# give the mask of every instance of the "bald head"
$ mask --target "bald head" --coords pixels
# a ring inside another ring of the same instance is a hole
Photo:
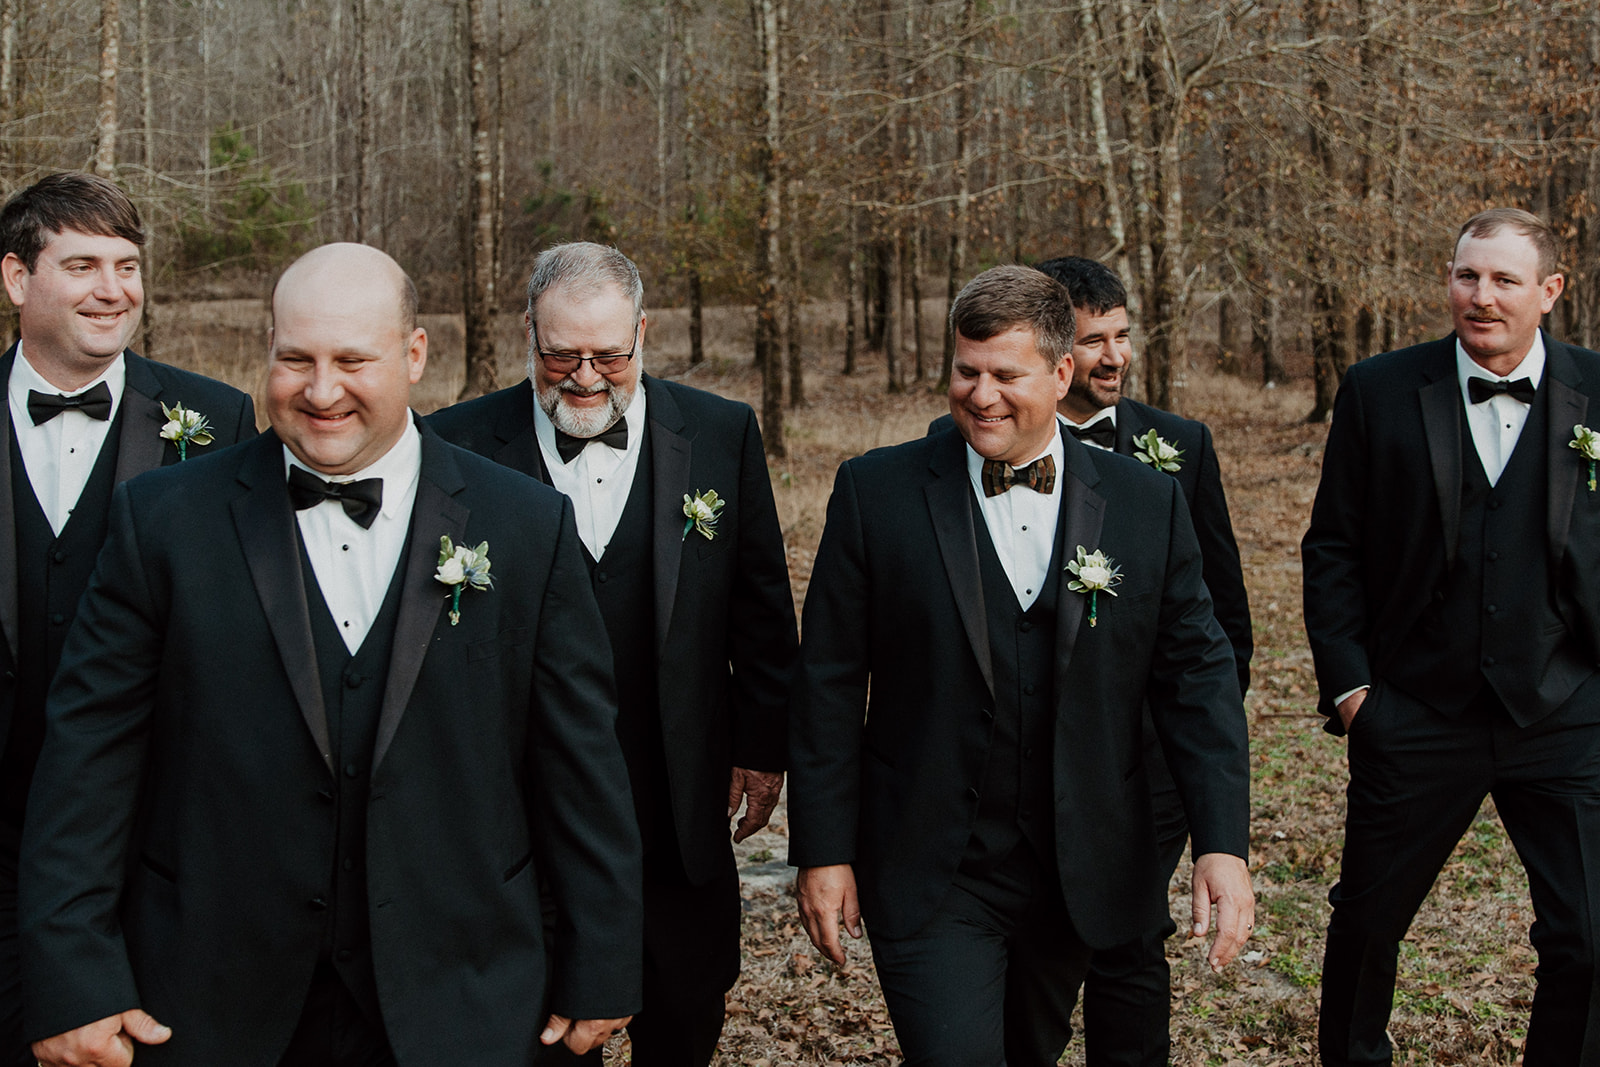
[[[396,321],[401,333],[408,335],[417,329],[417,295],[414,283],[394,259],[378,249],[362,244],[343,242],[320,246],[299,257],[281,275],[273,291],[272,309],[275,322],[283,299],[321,298],[343,301],[355,296],[381,301],[385,292],[389,293],[398,317]]]

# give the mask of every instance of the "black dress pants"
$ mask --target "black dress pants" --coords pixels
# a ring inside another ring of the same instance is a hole
[[[1350,783],[1341,877],[1330,893],[1333,909],[1324,959],[1319,1044],[1324,1065],[1390,1064],[1393,1052],[1385,1031],[1392,1007],[1399,943],[1457,842],[1476,817],[1484,797],[1490,795],[1527,872],[1535,917],[1529,937],[1538,954],[1537,983],[1523,1058],[1525,1067],[1600,1065],[1600,990],[1596,984],[1595,954],[1600,913],[1600,724],[1593,723],[1600,700],[1599,675],[1583,685],[1565,706],[1530,727],[1518,728],[1488,688],[1461,716],[1446,716],[1381,681],[1371,689],[1349,732]]]
[[[330,963],[319,964],[290,1045],[279,1062],[280,1067],[394,1067],[396,1061],[388,1043],[381,1020],[368,1017]]]
[[[0,820],[0,1067],[33,1067],[35,1061],[24,1035],[17,907],[17,886],[19,831]]]
[[[934,917],[919,931],[907,938],[870,937],[875,964],[906,1067],[1054,1067],[1071,1037],[1071,1016],[1089,961],[1089,950],[1072,927],[1052,864],[1043,864],[1026,844],[1020,844],[995,871],[980,878],[959,873]]]

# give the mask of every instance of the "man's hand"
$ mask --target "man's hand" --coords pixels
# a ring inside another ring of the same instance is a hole
[[[1197,858],[1194,863],[1192,889],[1193,937],[1204,937],[1209,927],[1211,906],[1215,903],[1217,910],[1217,930],[1207,960],[1213,971],[1219,973],[1236,955],[1252,932],[1255,901],[1246,862],[1239,857],[1224,853],[1207,853]]]
[[[1350,694],[1336,706],[1336,710],[1347,732],[1352,722],[1367,696],[1369,689],[1364,687]]]
[[[551,1014],[540,1037],[540,1042],[548,1046],[562,1041],[574,1055],[581,1056],[601,1046],[613,1035],[617,1033],[631,1021],[631,1016],[618,1019],[575,1020],[556,1014]]]
[[[837,965],[844,966],[846,962],[845,951],[839,939],[839,918],[842,913],[845,928],[853,938],[860,939],[863,935],[860,919],[860,911],[853,868],[846,864],[819,867],[801,868],[797,876],[796,891],[802,922],[812,943],[820,952]]]
[[[162,1044],[171,1037],[171,1030],[140,1009],[130,1009],[119,1014],[83,1026],[32,1045],[32,1051],[41,1067],[128,1067],[133,1061],[135,1041],[145,1044]]]
[[[781,794],[784,776],[782,772],[764,772],[735,767],[732,771],[729,788],[727,817],[731,820],[740,807],[741,801],[747,799],[744,816],[739,820],[733,835],[733,843],[739,843],[766,826]]]

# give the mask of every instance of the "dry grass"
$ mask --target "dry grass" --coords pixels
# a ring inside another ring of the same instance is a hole
[[[1172,939],[1174,1063],[1181,1064],[1314,1064],[1316,1008],[1327,890],[1337,878],[1346,774],[1343,742],[1325,735],[1313,708],[1315,684],[1302,630],[1298,547],[1317,480],[1324,429],[1300,421],[1311,400],[1305,385],[1267,391],[1231,378],[1191,371],[1179,407],[1210,424],[1216,437],[1251,597],[1257,647],[1250,713],[1254,766],[1251,866],[1259,895],[1258,931],[1245,959],[1220,978],[1206,970],[1201,942]],[[1488,806],[1454,855],[1404,945],[1393,1033],[1404,1064],[1507,1064],[1516,1062],[1532,990],[1532,955],[1525,942],[1531,912],[1520,864]],[[781,811],[773,826],[739,848],[746,883],[745,974],[732,994],[720,1061],[723,1065],[892,1064],[895,1047],[865,945],[851,945],[850,966],[839,971],[817,959],[796,922],[784,867],[785,829]],[[771,465],[798,601],[803,598],[834,472],[840,460],[873,447],[919,436],[945,403],[923,384],[897,397],[884,394],[882,361],[864,363],[851,379],[840,375],[842,332],[828,308],[808,316],[808,406],[785,415],[788,457]],[[266,320],[259,304],[237,302],[167,309],[163,357],[260,392]],[[650,371],[757,404],[760,382],[748,367],[748,315],[718,308],[708,314],[708,361],[686,367],[687,333],[683,312],[653,312],[648,349]],[[414,402],[429,411],[453,397],[461,382],[459,318],[428,317],[435,356]],[[508,315],[498,331],[503,382],[521,377],[520,320]],[[1174,915],[1188,914],[1187,871],[1181,867],[1170,891]],[[1081,1043],[1075,1042],[1062,1063],[1082,1063]],[[930,359],[940,336],[930,313]]]

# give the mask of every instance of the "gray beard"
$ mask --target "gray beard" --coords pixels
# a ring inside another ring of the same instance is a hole
[[[568,404],[565,395],[568,391],[583,394],[583,390],[571,387],[565,383],[536,390],[538,402],[556,428],[573,437],[592,438],[610,428],[626,411],[633,399],[633,389],[624,390],[603,381],[596,391],[608,393],[607,402],[603,407],[591,409],[577,409]]]

